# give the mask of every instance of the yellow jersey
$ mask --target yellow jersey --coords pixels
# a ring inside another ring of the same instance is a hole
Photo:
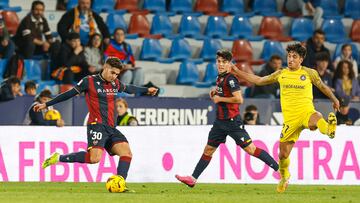
[[[280,85],[280,99],[284,120],[286,122],[302,119],[306,116],[308,112],[315,111],[313,101],[313,97],[312,84],[318,84],[321,80],[316,70],[302,66],[297,70],[292,72],[289,68],[285,68],[270,75],[271,81],[278,81]]]

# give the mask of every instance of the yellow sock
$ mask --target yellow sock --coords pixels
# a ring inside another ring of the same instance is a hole
[[[288,169],[290,164],[290,159],[289,157],[285,159],[280,159],[279,163],[280,171],[279,169],[281,177],[282,178],[289,178],[290,174]]]
[[[317,123],[317,128],[318,126],[319,130],[321,133],[326,135],[328,132],[328,123],[324,120],[326,119],[323,118],[319,119]]]

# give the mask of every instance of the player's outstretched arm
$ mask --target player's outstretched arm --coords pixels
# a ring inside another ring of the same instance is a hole
[[[34,111],[37,112],[41,110],[47,108],[45,107],[51,106],[60,102],[64,101],[73,97],[80,93],[74,88],[70,90],[61,94],[60,94],[53,99],[47,102],[42,104],[38,104],[34,106]]]
[[[281,72],[281,70],[279,70],[269,75],[262,77],[257,76],[257,75],[245,72],[240,70],[233,64],[231,64],[231,71],[232,73],[240,78],[247,80],[249,82],[260,86],[265,85],[271,84],[277,82],[277,79]]]
[[[124,91],[125,92],[131,94],[135,94],[139,93],[140,94],[145,93],[149,94],[153,96],[157,93],[158,89],[159,88],[149,87],[151,88],[144,87],[140,87],[132,85],[126,85]]]

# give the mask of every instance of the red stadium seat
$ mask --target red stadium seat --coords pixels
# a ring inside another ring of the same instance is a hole
[[[262,60],[253,60],[253,50],[251,45],[249,41],[242,39],[241,40],[237,40],[233,42],[232,51],[234,60],[237,62],[248,62],[252,65],[259,65],[264,63],[264,61]]]
[[[290,41],[293,39],[290,37],[284,36],[283,33],[284,32],[282,23],[278,17],[273,17],[267,16],[262,19],[259,30],[259,35],[261,35],[268,39],[276,41]]]
[[[152,38],[158,39],[162,38],[162,35],[160,34],[151,35],[150,32],[150,24],[145,15],[137,13],[135,13],[131,16],[128,29],[128,34],[137,34],[141,37]]]
[[[202,12],[208,15],[212,15],[223,16],[229,15],[227,13],[221,12],[219,10],[218,0],[197,0],[195,4],[195,6],[194,10],[198,12]]]
[[[119,10],[122,9],[126,10],[130,12],[137,11],[139,10],[138,5],[138,0],[117,0],[115,5],[115,9]]]
[[[360,43],[360,19],[356,19],[358,20],[354,20],[352,24],[350,35],[350,37],[353,41],[358,42]]]
[[[18,17],[16,13],[17,12],[11,11],[5,11],[5,10],[1,12],[2,15],[5,23],[8,30],[11,35],[15,35],[16,32],[20,22]]]
[[[240,63],[236,63],[235,65],[238,69],[248,73],[254,74],[253,70],[250,64],[251,63],[245,62],[238,62]],[[239,82],[241,86],[245,86],[249,87],[253,85],[252,84],[241,78],[238,78]]]

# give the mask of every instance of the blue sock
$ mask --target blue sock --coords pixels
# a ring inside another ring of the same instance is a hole
[[[121,175],[125,180],[127,178],[128,172],[130,166],[131,160],[133,158],[126,156],[121,156],[118,164],[117,171],[117,175]]]
[[[85,163],[90,163],[90,155],[89,153],[84,151],[79,151],[81,152],[69,153],[71,154],[60,155],[59,160],[61,162],[67,162],[74,163],[72,162]]]
[[[199,179],[198,178],[208,165],[210,162],[212,157],[210,156],[206,156],[208,155],[203,154],[201,158],[197,164],[194,171],[192,175],[195,179]]]
[[[277,162],[265,151],[260,148],[256,148],[255,152],[254,152],[253,156],[258,158],[264,162],[269,166],[275,170],[276,172],[279,168],[279,166]]]

